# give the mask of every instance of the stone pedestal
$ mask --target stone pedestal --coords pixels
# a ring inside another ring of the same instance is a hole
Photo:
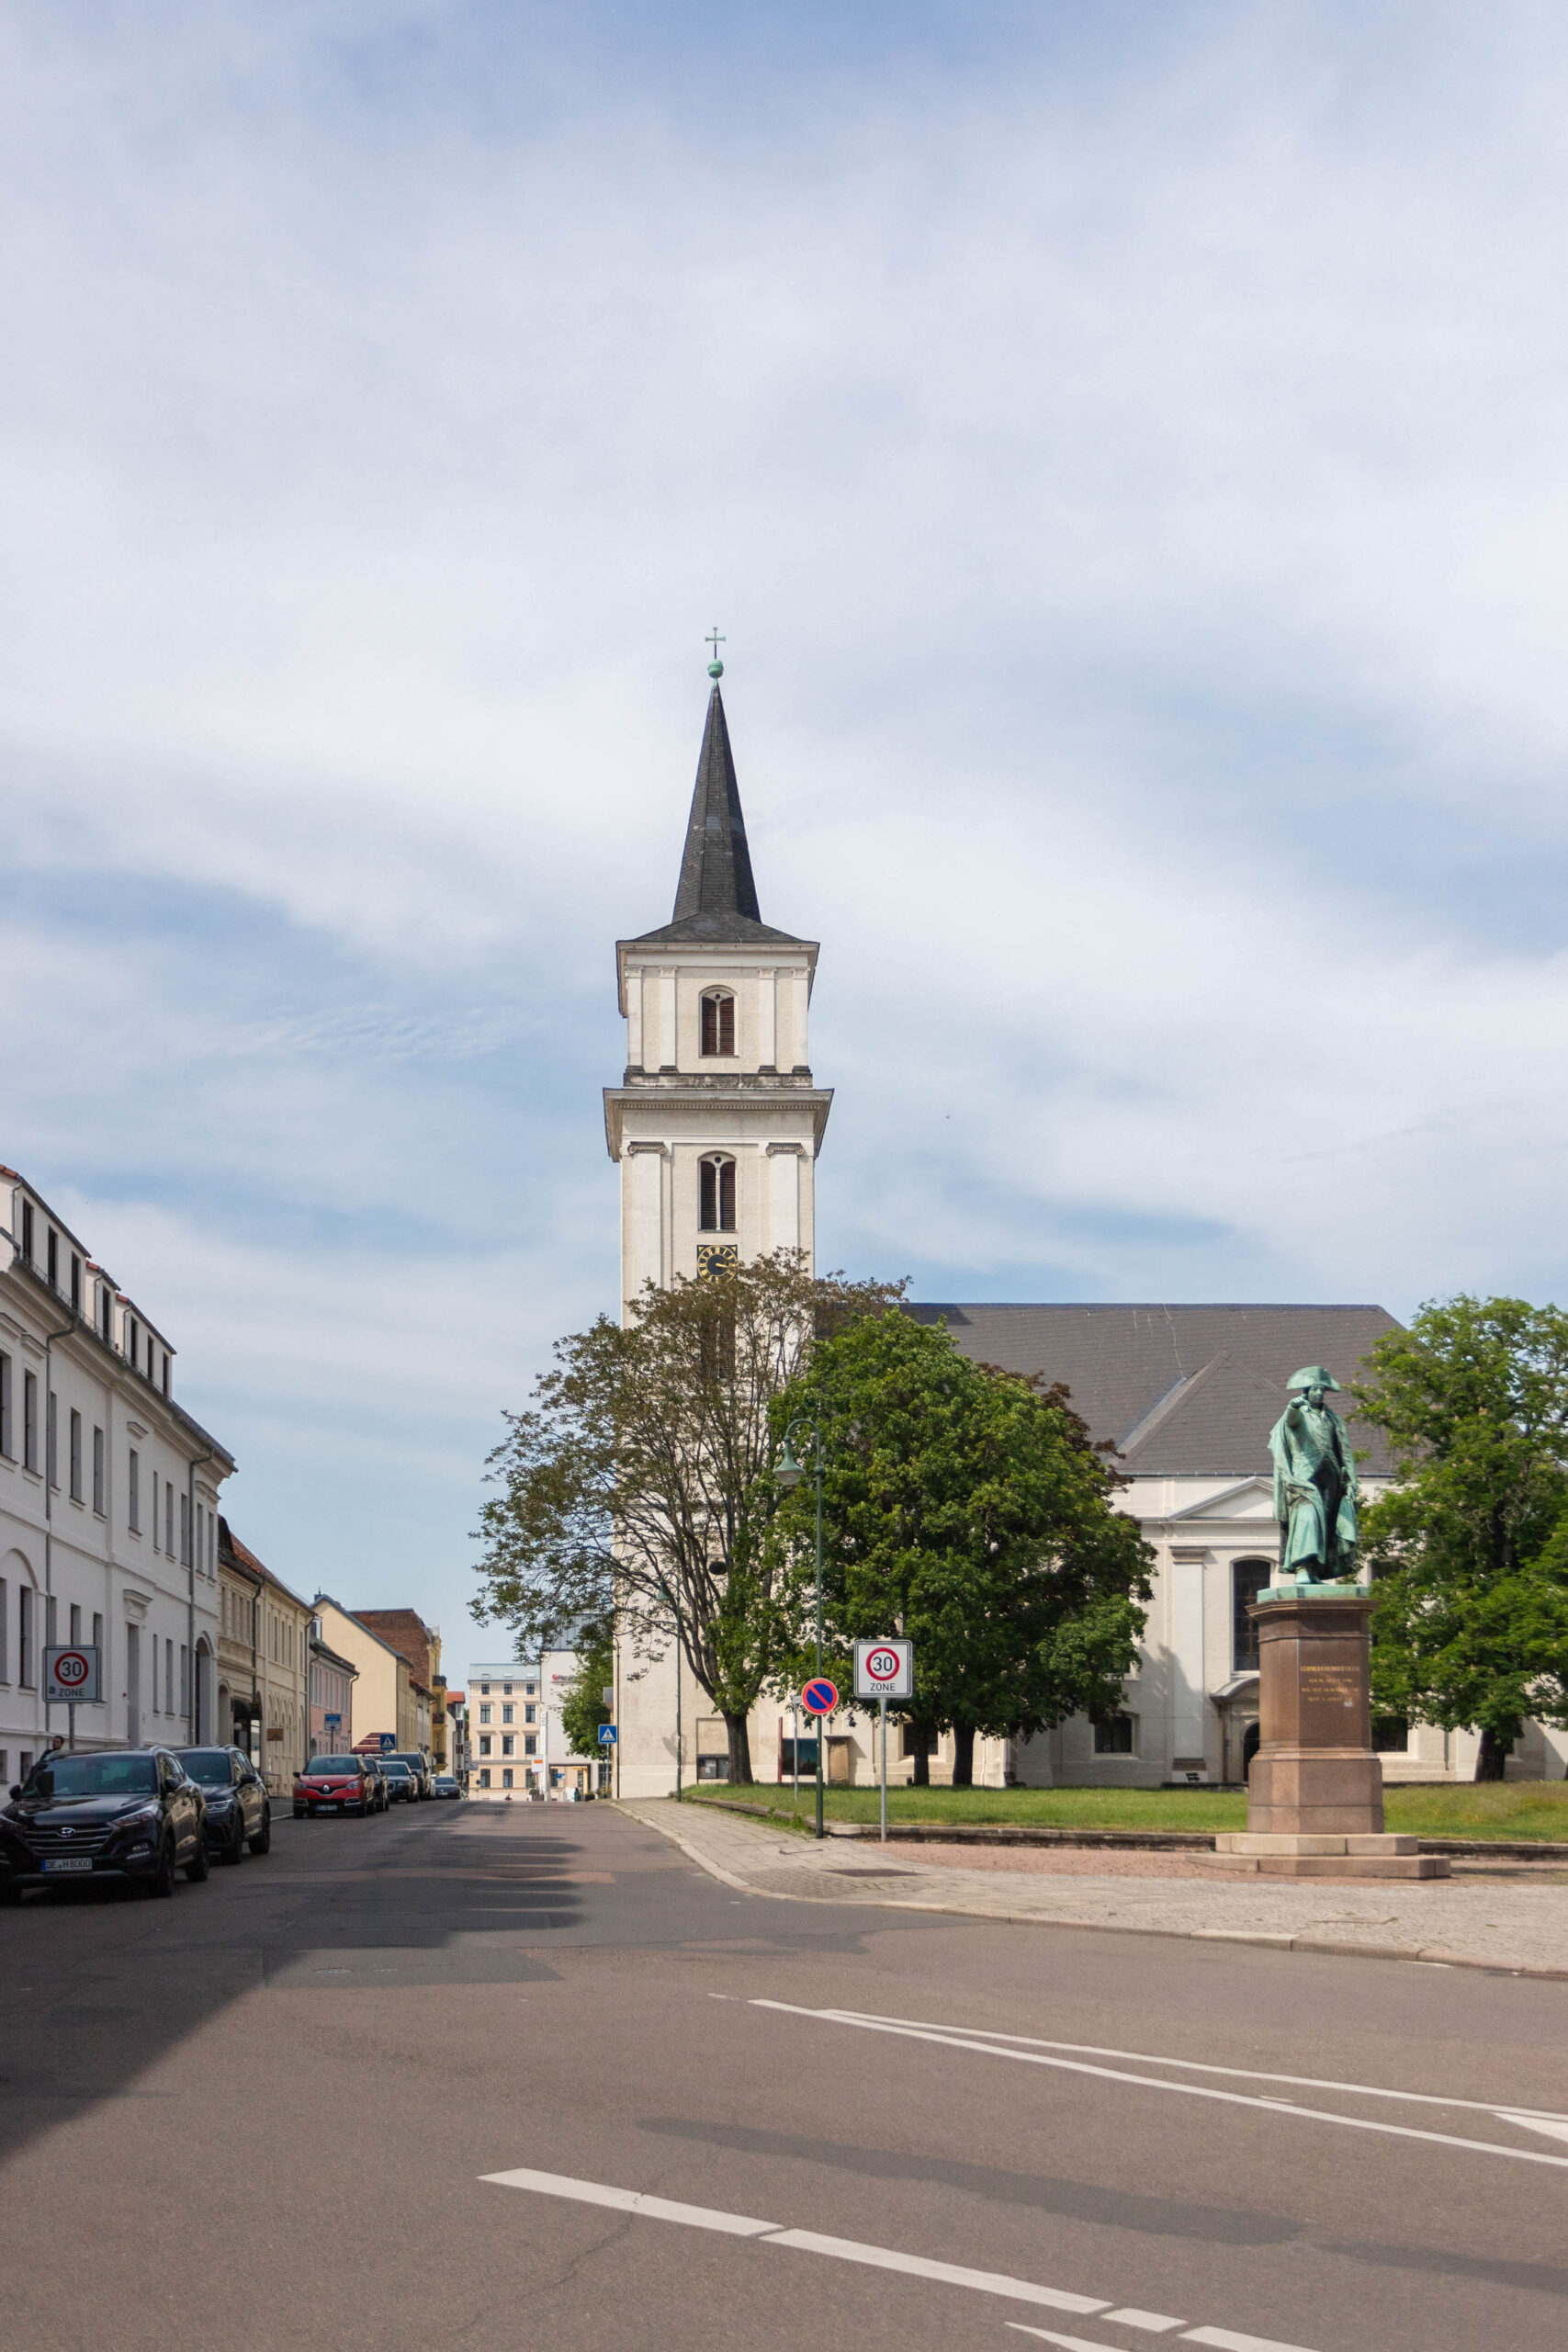
[[[1382,1765],[1371,1747],[1369,1661],[1370,1596],[1360,1586],[1299,1586],[1266,1588],[1249,1611],[1259,1636],[1260,1746],[1249,1770],[1248,1831],[1217,1838],[1213,1866],[1217,1871],[1283,1877],[1427,1878],[1450,1875],[1447,1861],[1418,1855],[1415,1838],[1384,1834]]]

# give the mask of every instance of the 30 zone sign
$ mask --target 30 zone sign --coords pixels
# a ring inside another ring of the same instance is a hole
[[[45,1701],[51,1703],[98,1702],[101,1698],[100,1679],[100,1653],[95,1645],[50,1646],[44,1651]]]
[[[913,1695],[913,1644],[900,1637],[883,1640],[858,1642],[855,1646],[855,1696],[862,1699],[902,1700]]]

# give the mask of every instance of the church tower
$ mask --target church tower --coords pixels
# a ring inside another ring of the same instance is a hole
[[[621,1292],[623,1318],[644,1285],[788,1249],[814,1262],[814,1167],[831,1102],[831,1091],[817,1088],[808,1063],[808,1011],[818,947],[761,921],[716,661],[671,922],[617,945],[619,1004],[626,1023],[626,1069],[621,1083],[604,1091],[609,1156],[621,1166]]]

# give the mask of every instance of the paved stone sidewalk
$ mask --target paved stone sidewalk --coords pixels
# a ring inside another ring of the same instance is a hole
[[[1014,1922],[1255,1943],[1282,1948],[1485,1967],[1568,1981],[1568,1885],[1466,1878],[1418,1883],[1211,1881],[1104,1874],[1055,1877],[1038,1870],[974,1869],[930,1860],[916,1847],[836,1838],[817,1841],[705,1805],[662,1800],[622,1801],[622,1809],[667,1836],[714,1875],[750,1893],[936,1911]]]

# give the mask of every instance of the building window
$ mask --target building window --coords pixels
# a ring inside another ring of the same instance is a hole
[[[36,1474],[39,1468],[38,1451],[38,1384],[36,1374],[28,1370],[24,1374],[23,1416],[23,1459],[25,1468]]]
[[[28,1263],[32,1263],[34,1238],[34,1212],[32,1204],[25,1199],[22,1204],[21,1221],[21,1254]]]
[[[192,1557],[191,1547],[190,1501],[188,1494],[182,1494],[179,1498],[180,1532],[179,1544],[179,1557],[182,1565],[190,1566]]]
[[[503,1735],[502,1741],[502,1752],[503,1756],[513,1756],[515,1752],[515,1739],[513,1735]]]
[[[491,1756],[492,1750],[491,1736],[488,1735],[481,1735],[479,1743],[480,1756],[485,1757]]]
[[[9,1683],[8,1636],[8,1586],[6,1579],[0,1577],[0,1687]],[[0,1771],[0,1786],[5,1786],[4,1774]]]
[[[13,1406],[13,1363],[9,1352],[0,1351],[0,1455],[14,1460]]]
[[[47,1235],[46,1250],[47,1279],[51,1289],[59,1290],[59,1236],[53,1228],[50,1228]]]
[[[1123,1712],[1108,1717],[1096,1720],[1094,1724],[1094,1751],[1096,1755],[1133,1756],[1136,1754],[1136,1718]]]
[[[102,1518],[107,1511],[105,1433],[101,1428],[95,1427],[93,1433],[93,1507],[96,1513]]]
[[[1259,1658],[1257,1627],[1247,1615],[1248,1606],[1256,1600],[1258,1591],[1271,1580],[1275,1565],[1266,1558],[1235,1560],[1232,1568],[1233,1596],[1233,1665],[1235,1672],[1257,1671]]]
[[[705,1057],[733,1057],[735,1053],[735,999],[728,990],[713,989],[704,993],[701,1000],[701,1033],[700,1052]]]
[[[83,1479],[82,1419],[79,1411],[73,1409],[70,1415],[69,1436],[69,1473],[71,1499],[79,1503],[84,1500]]]
[[[488,1695],[491,1689],[491,1684],[487,1681],[481,1683],[479,1687],[482,1694]]]
[[[93,1646],[100,1653],[100,1671],[103,1643],[103,1618],[101,1613],[95,1612],[92,1622],[93,1630],[92,1634]]]
[[[513,1724],[515,1720],[515,1708],[513,1704],[503,1704],[502,1711],[502,1720],[503,1724]]]
[[[170,1357],[165,1350],[162,1355],[162,1387],[164,1395],[167,1396],[170,1392]]]
[[[525,1705],[524,1719],[526,1724],[532,1724],[536,1721],[537,1710],[535,1705]]]
[[[112,1325],[113,1299],[111,1290],[107,1284],[102,1284],[99,1291],[101,1335],[107,1343],[112,1343]]]
[[[491,1773],[489,1768],[483,1768],[479,1774],[479,1781],[481,1787],[488,1789],[491,1785]]]
[[[502,1784],[504,1789],[513,1789],[514,1779],[513,1772],[511,1768],[504,1768],[502,1774]]]
[[[140,1328],[135,1317],[127,1317],[128,1345],[125,1351],[133,1368],[138,1367],[140,1353]]]
[[[703,1159],[700,1168],[700,1228],[705,1232],[733,1232],[736,1228],[736,1163],[731,1158],[716,1155]]]
[[[513,1692],[513,1686],[511,1681],[507,1681],[502,1684],[502,1691],[504,1696],[511,1697]]]
[[[73,1314],[80,1314],[82,1300],[82,1261],[78,1253],[73,1252],[71,1257],[70,1291],[71,1306]]]
[[[18,1683],[25,1688],[32,1688],[34,1684],[34,1591],[28,1585],[19,1587],[18,1635]]]
[[[481,1703],[479,1712],[479,1718],[481,1724],[490,1724],[492,1719],[492,1709],[489,1703]]]
[[[1408,1754],[1410,1725],[1405,1718],[1380,1717],[1372,1721],[1372,1748],[1379,1754]]]
[[[523,1685],[525,1697],[533,1698],[536,1694],[536,1686],[534,1682],[530,1681]]]
[[[524,1753],[525,1757],[533,1757],[536,1755],[537,1749],[537,1741],[536,1735],[525,1735],[524,1741]]]
[[[165,1532],[164,1550],[168,1556],[173,1557],[175,1549],[174,1525],[175,1521],[175,1490],[172,1482],[165,1481],[164,1491],[165,1515]]]
[[[80,1646],[82,1642],[82,1611],[79,1605],[72,1604],[69,1610],[69,1627],[68,1639],[73,1647]]]
[[[57,1439],[58,1400],[57,1394],[51,1390],[48,1396],[46,1408],[46,1469],[48,1485],[54,1491],[59,1491]]]
[[[129,1450],[128,1465],[128,1521],[130,1532],[140,1534],[141,1531],[140,1506],[140,1463],[138,1451],[133,1448]]]

